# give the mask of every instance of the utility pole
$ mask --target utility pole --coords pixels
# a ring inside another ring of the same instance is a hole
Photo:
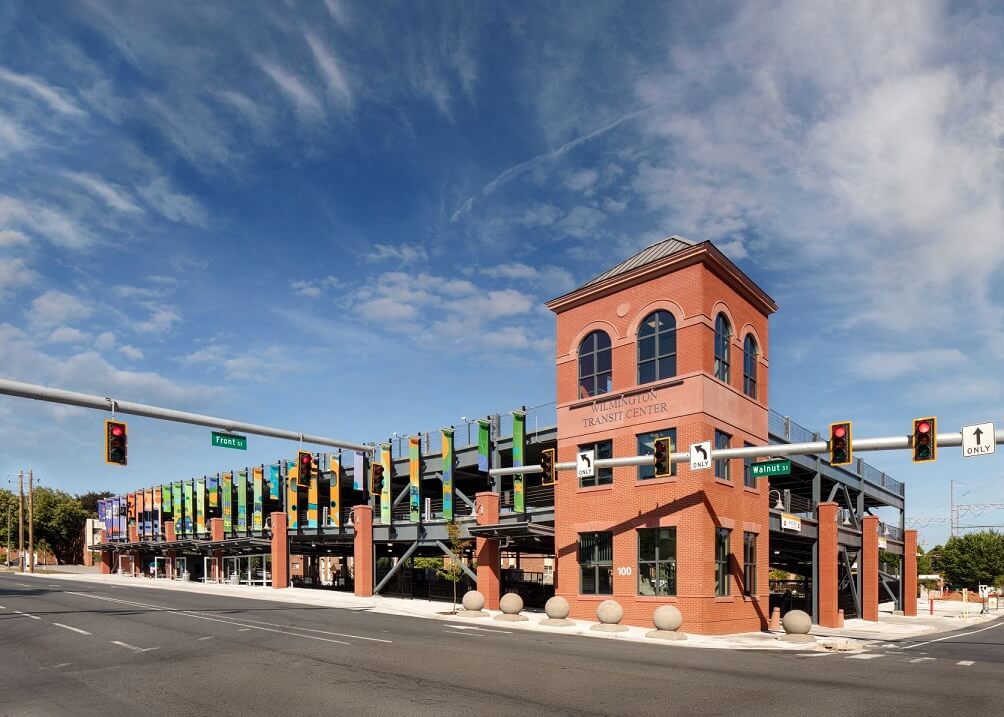
[[[23,471],[19,471],[19,538],[18,542],[19,550],[19,556],[18,560],[19,572],[24,572],[24,549],[23,538],[24,534],[23,530],[24,516],[24,498]]]
[[[29,572],[34,573],[35,569],[33,530],[33,471],[29,469],[29,518],[28,527],[29,553],[28,557],[29,563]]]

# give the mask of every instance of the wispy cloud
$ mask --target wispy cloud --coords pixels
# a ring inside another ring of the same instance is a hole
[[[315,34],[308,32],[305,37],[317,64],[325,79],[329,90],[338,102],[351,108],[353,96],[350,84],[338,60],[325,48],[324,44]]]
[[[263,71],[268,75],[282,93],[293,102],[296,111],[302,118],[312,120],[320,119],[324,114],[323,106],[316,96],[301,79],[277,64],[263,58],[259,58],[258,62]]]
[[[126,191],[96,176],[84,173],[66,171],[63,175],[72,182],[99,198],[110,208],[119,212],[129,214],[142,213],[142,209],[134,203]]]
[[[405,244],[391,245],[378,243],[373,245],[372,250],[364,256],[366,262],[396,261],[403,265],[427,261],[429,257],[425,246],[418,244]]]
[[[50,109],[62,114],[79,116],[85,114],[83,110],[61,92],[39,78],[15,73],[0,67],[0,80],[20,89],[43,101]]]

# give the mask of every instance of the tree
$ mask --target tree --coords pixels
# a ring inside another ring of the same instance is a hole
[[[981,584],[992,585],[997,577],[1004,574],[1004,535],[995,531],[980,531],[950,538],[940,551],[940,562],[947,583],[954,587],[965,587],[975,590]]]
[[[917,567],[918,575],[926,575],[933,574],[934,570],[932,557],[929,553],[925,553],[923,549],[918,546]]]
[[[106,491],[98,492],[91,491],[78,496],[77,499],[83,509],[87,512],[88,516],[93,518],[98,517],[98,502],[108,498],[114,497],[114,493]]]
[[[447,524],[447,529],[451,550],[457,560],[450,559],[449,564],[437,569],[437,574],[453,583],[453,612],[457,612],[457,595],[458,585],[464,574],[463,566],[458,561],[463,559],[463,553],[470,547],[471,540],[462,537],[461,528],[454,520]]]
[[[88,514],[76,498],[65,492],[46,487],[37,487],[34,493],[34,533],[36,542],[45,540],[59,564],[81,561],[83,556],[83,532]]]

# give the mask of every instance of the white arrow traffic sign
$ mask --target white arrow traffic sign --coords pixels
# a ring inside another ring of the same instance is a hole
[[[690,466],[691,470],[698,470],[709,469],[711,466],[711,441],[706,441],[700,443],[692,444],[690,448]]]
[[[577,453],[577,478],[590,478],[594,476],[594,468],[595,450],[582,450]]]
[[[994,423],[990,422],[965,426],[962,430],[962,439],[963,457],[971,457],[995,453],[996,445]]]

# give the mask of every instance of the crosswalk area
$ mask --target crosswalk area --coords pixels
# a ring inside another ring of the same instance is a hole
[[[832,659],[844,659],[864,661],[871,661],[880,660],[888,662],[894,662],[914,664],[923,664],[943,666],[970,667],[979,662],[972,660],[960,660],[922,656],[917,656],[913,653],[909,653],[901,651],[885,651],[883,652],[859,652],[855,653],[837,652],[814,652],[796,653],[798,657],[807,658],[817,658],[828,657]]]

